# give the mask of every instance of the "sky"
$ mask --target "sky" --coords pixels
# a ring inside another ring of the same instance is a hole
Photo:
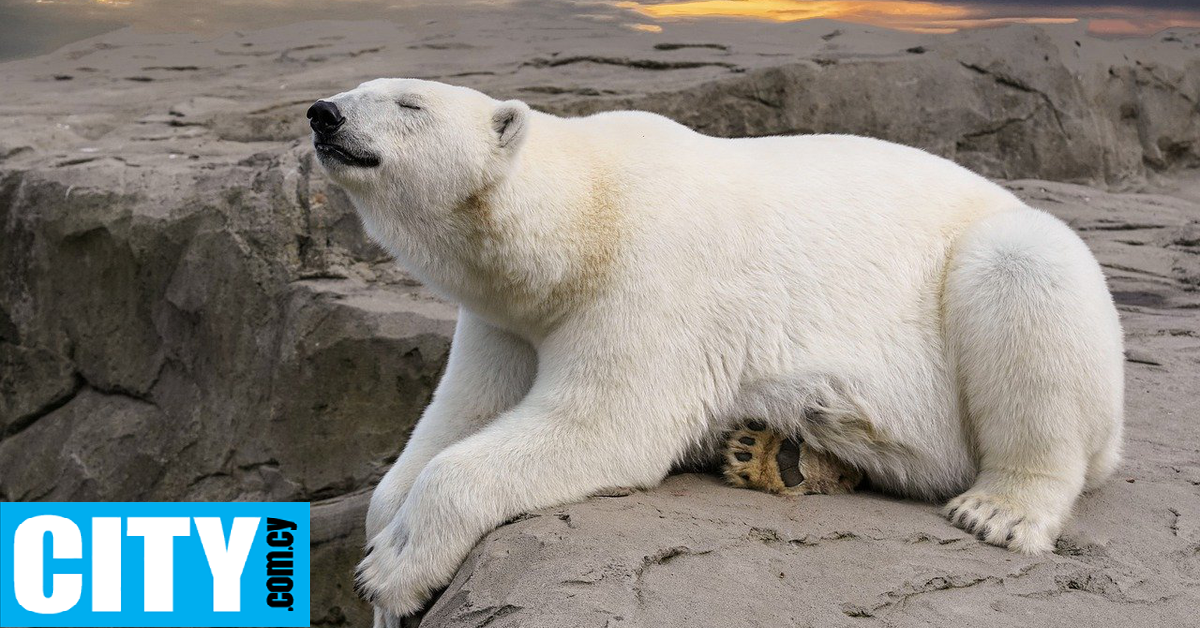
[[[548,0],[580,6],[580,13],[592,11],[600,3],[642,22],[646,30],[655,30],[678,19],[754,19],[778,22],[825,18],[919,32],[943,33],[1015,22],[1071,23],[1086,19],[1090,33],[1103,36],[1146,36],[1173,26],[1200,28],[1200,0],[1058,0],[1042,2],[1027,0],[972,0],[956,1],[926,0]],[[130,25],[143,30],[206,32],[242,28],[254,28],[317,19],[388,19],[396,5],[438,2],[434,0],[0,0],[0,61],[46,53],[71,42]],[[484,4],[509,5],[519,0],[483,0]],[[464,5],[479,0],[440,0]]]
[[[1120,36],[1150,35],[1172,26],[1200,27],[1200,0],[1060,0],[1049,2],[1035,2],[1027,0],[969,0],[958,2],[903,0],[647,0],[642,2],[623,1],[616,4],[656,19],[691,17],[721,18],[750,17],[774,21],[789,21],[817,18],[837,19],[918,32],[952,32],[965,28],[978,28],[1016,22],[1037,23],[1072,23],[1087,19],[1090,32],[1097,35]]]

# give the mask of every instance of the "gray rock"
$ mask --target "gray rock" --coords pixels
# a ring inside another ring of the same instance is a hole
[[[371,271],[380,253],[344,226],[352,211],[337,192],[325,195],[323,180],[310,181],[310,155],[288,149],[231,164],[139,171],[137,190],[117,195],[103,187],[127,174],[115,159],[19,173],[7,234],[16,244],[0,253],[9,272],[0,282],[5,311],[20,342],[2,344],[6,375],[6,444],[27,452],[32,420],[51,412],[73,393],[86,390],[138,400],[168,417],[181,456],[138,497],[166,499],[319,499],[369,485],[395,456],[441,371],[455,310],[433,299],[394,270]],[[0,472],[0,487],[10,495],[30,494],[35,488]],[[56,489],[70,495],[77,490],[65,476]],[[371,288],[355,275],[365,273],[373,279]]]
[[[1005,45],[1021,48],[1021,55],[1000,55],[979,45],[977,32],[942,41],[935,52],[870,57],[834,53],[800,63],[760,69],[690,87],[632,96],[584,99],[553,105],[551,110],[579,115],[611,109],[641,109],[660,113],[710,135],[736,137],[806,133],[838,133],[867,135],[926,149],[993,178],[1036,178],[1117,185],[1140,181],[1148,169],[1159,172],[1200,166],[1200,80],[1200,56],[1193,56],[1185,70],[1139,64],[1111,69],[1107,77],[1072,73],[1060,59],[1058,47],[1045,32],[1035,28],[1013,28]]]
[[[353,590],[353,576],[365,545],[363,525],[371,491],[365,490],[328,499],[311,505],[312,529],[312,572],[313,576],[311,626],[338,626],[342,625],[369,626],[374,619],[370,607],[360,601]]]

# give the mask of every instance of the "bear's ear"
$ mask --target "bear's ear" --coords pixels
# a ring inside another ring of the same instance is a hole
[[[501,102],[494,111],[492,117],[492,128],[496,135],[498,145],[503,148],[512,150],[518,148],[525,136],[530,114],[529,107],[523,102],[515,100]]]

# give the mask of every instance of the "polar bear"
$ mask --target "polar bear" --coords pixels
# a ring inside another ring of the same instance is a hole
[[[383,625],[417,611],[452,575],[480,536],[518,513],[581,499],[605,487],[657,485],[676,463],[719,455],[723,434],[752,418],[772,433],[798,435],[812,452],[826,453],[867,475],[875,488],[920,499],[945,500],[949,521],[990,543],[1028,554],[1049,551],[1080,493],[1106,479],[1118,461],[1122,430],[1123,342],[1119,319],[1097,260],[1065,224],[970,171],[917,149],[862,137],[825,135],[728,139],[706,137],[657,114],[623,111],[566,119],[532,111],[522,101],[498,101],[471,89],[412,79],[378,79],[313,104],[308,113],[319,162],[353,199],[367,233],[422,282],[461,305],[446,372],[402,454],[373,494],[366,523],[368,548],[357,578]]]

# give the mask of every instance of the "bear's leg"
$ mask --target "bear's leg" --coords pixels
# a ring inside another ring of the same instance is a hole
[[[612,341],[621,334],[599,333],[593,328],[559,330],[539,347],[537,376],[528,396],[485,428],[440,452],[425,466],[393,520],[371,540],[357,577],[359,591],[373,604],[399,617],[417,612],[435,590],[448,584],[459,565],[482,535],[520,513],[583,499],[605,488],[654,486],[708,428],[701,403],[690,385],[697,377],[686,359],[671,359],[677,354],[646,360],[665,334],[647,335],[645,347],[627,333],[628,347]],[[638,325],[622,325],[621,329],[638,329]]]
[[[423,413],[400,456],[378,484],[372,495],[366,522],[366,539],[372,540],[390,523],[405,500],[414,482],[427,463],[447,447],[475,433],[502,412],[516,405],[529,390],[536,368],[536,353],[525,341],[489,325],[467,311],[460,309],[446,370],[429,405]],[[399,627],[399,618],[376,606],[374,624],[376,628]]]
[[[1050,551],[1087,479],[1094,483],[1111,471],[1117,458],[1121,434],[1123,387],[1122,337],[1118,318],[1099,266],[1081,240],[1057,219],[1036,210],[1020,210],[987,217],[967,230],[956,245],[948,275],[944,298],[949,346],[955,358],[980,471],[973,487],[948,503],[944,511],[954,525],[974,533],[986,542],[1028,554]]]
[[[516,405],[530,388],[536,368],[536,354],[528,343],[508,333],[492,327],[467,311],[460,309],[446,370],[433,396],[397,461],[385,475],[373,493],[366,522],[367,539],[373,538],[394,518],[419,474],[430,460],[447,447],[475,433],[501,413]]]
[[[841,494],[853,492],[863,479],[861,472],[829,454],[813,449],[798,436],[789,438],[757,422],[749,422],[729,436],[725,447],[723,475],[732,486],[788,495]]]

